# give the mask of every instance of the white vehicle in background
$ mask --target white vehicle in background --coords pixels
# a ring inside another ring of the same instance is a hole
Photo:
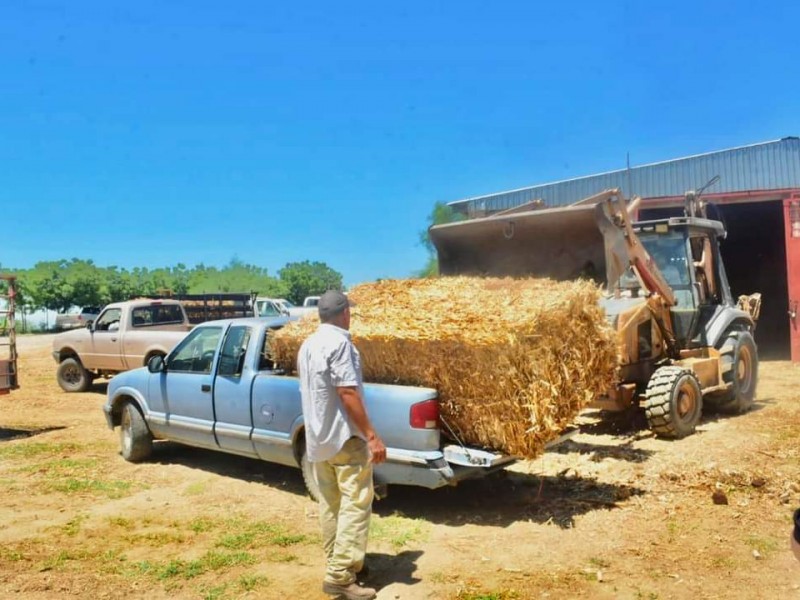
[[[308,314],[317,312],[317,306],[319,302],[320,296],[309,296],[304,299],[303,305],[299,307],[293,306],[289,309],[290,316],[294,318],[300,318]]]
[[[309,296],[304,299],[303,308],[316,308],[318,305],[321,296]]]
[[[103,307],[91,306],[84,306],[77,312],[64,313],[56,315],[55,324],[55,329],[61,331],[71,329],[86,327],[88,322],[93,322],[98,317]]]
[[[86,326],[90,322],[92,322],[96,320],[102,310],[103,307],[93,306],[87,306],[82,308],[78,318],[81,324],[80,326]]]

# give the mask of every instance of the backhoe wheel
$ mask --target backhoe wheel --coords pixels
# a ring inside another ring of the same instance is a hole
[[[120,437],[121,453],[124,459],[130,462],[139,462],[148,458],[152,454],[153,437],[137,405],[129,401],[122,406],[120,429]]]
[[[63,390],[67,392],[83,392],[88,389],[92,381],[92,376],[76,358],[67,358],[58,365],[56,374],[58,383]]]
[[[646,389],[645,412],[650,429],[659,437],[681,438],[694,433],[702,412],[702,396],[699,383],[692,371],[678,366],[667,366],[657,369],[651,378]]]
[[[721,362],[724,382],[732,384],[729,389],[720,393],[709,394],[707,398],[708,404],[718,411],[731,414],[739,414],[748,411],[753,405],[755,395],[758,373],[758,357],[756,345],[751,334],[746,331],[729,331],[721,348]]]

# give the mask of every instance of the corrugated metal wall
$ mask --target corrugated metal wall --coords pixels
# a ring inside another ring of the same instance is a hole
[[[721,180],[709,191],[714,193],[793,188],[800,187],[800,138],[792,137],[779,140],[641,166],[606,173],[451,202],[452,208],[473,216],[488,214],[514,207],[535,199],[542,199],[547,206],[566,205],[609,188],[622,188],[626,196],[632,193],[647,198],[682,195],[685,191],[698,188],[717,174]]]

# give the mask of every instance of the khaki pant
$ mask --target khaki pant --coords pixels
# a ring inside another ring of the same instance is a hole
[[[372,468],[366,441],[352,436],[335,456],[326,461],[313,463],[315,477],[320,493],[320,519],[322,530],[323,546],[327,561],[325,580],[335,584],[347,585],[355,581],[356,574],[363,566],[367,544],[372,503],[374,493],[373,488]]]

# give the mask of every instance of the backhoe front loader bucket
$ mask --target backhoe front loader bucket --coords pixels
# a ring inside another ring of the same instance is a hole
[[[442,275],[521,276],[549,277],[558,280],[573,280],[581,277],[593,279],[599,283],[604,283],[606,270],[604,239],[597,223],[593,205],[578,205],[564,208],[542,209],[496,216],[431,227],[429,231],[430,237],[438,252],[439,270]]]

